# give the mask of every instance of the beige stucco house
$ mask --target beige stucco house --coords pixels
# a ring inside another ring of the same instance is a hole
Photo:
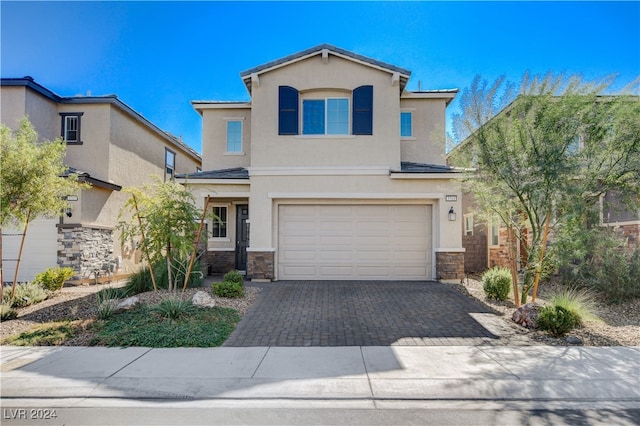
[[[139,254],[131,244],[122,245],[114,230],[121,207],[129,196],[120,189],[129,186],[138,186],[150,182],[153,174],[165,179],[171,178],[177,173],[195,172],[201,168],[201,156],[175,137],[160,129],[131,108],[114,95],[61,97],[28,77],[20,78],[2,78],[1,83],[1,121],[14,130],[25,116],[29,118],[41,138],[51,140],[61,136],[67,143],[65,164],[83,180],[92,185],[91,189],[82,191],[74,201],[70,201],[71,208],[58,219],[39,219],[33,222],[28,231],[19,276],[20,281],[30,280],[38,273],[49,267],[68,266],[75,268],[78,279],[91,279],[109,269],[117,273],[132,272],[139,261]],[[19,231],[3,229],[4,278],[12,280],[20,240]]]
[[[445,164],[445,110],[458,90],[434,90],[411,92],[406,89],[410,71],[329,45],[321,45],[244,71],[240,75],[250,95],[250,101],[192,101],[193,107],[202,117],[203,172],[179,177],[193,192],[202,207],[207,199],[209,207],[222,220],[209,222],[207,248],[210,271],[244,270],[254,280],[330,279],[430,280],[437,278],[459,278],[463,271],[463,252],[459,230],[460,192],[453,170]]]

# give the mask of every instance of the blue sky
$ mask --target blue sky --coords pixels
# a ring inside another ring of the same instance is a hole
[[[250,100],[239,76],[241,71],[322,43],[327,43],[411,70],[413,74],[407,89],[417,90],[419,80],[423,89],[465,88],[478,73],[490,81],[502,74],[517,81],[527,69],[534,73],[556,72],[579,73],[589,80],[617,73],[620,86],[640,75],[640,2],[114,2],[2,2],[0,6],[1,22],[1,44],[0,69],[2,77],[33,76],[36,81],[63,97],[91,92],[92,96],[116,93],[120,99],[164,130],[183,137],[184,141],[201,153],[201,120],[190,104],[190,100]],[[455,112],[458,104],[452,103],[449,113]]]

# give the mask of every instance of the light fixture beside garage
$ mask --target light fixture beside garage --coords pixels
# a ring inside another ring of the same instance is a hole
[[[455,221],[456,219],[456,214],[453,208],[453,206],[452,205],[448,213],[448,220],[451,221]]]

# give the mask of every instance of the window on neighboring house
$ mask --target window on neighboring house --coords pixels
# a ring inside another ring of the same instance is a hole
[[[406,138],[413,137],[412,116],[412,112],[404,111],[400,113],[400,136]]]
[[[630,195],[617,190],[612,190],[605,193],[601,198],[601,206],[602,224],[614,224],[640,221],[640,211],[634,203],[629,201],[638,196],[636,194]]]
[[[490,245],[493,246],[499,246],[499,233],[500,223],[498,219],[497,218],[492,220],[490,230],[491,231],[490,236]]]
[[[212,233],[212,238],[227,238],[227,229],[228,221],[227,217],[228,209],[226,206],[213,206],[213,212],[216,219],[213,220]]]
[[[465,214],[464,217],[465,235],[469,236],[473,235],[474,222],[473,221],[473,214]]]
[[[175,160],[176,154],[168,149],[165,149],[165,181],[172,180],[175,174]]]
[[[278,117],[279,121],[278,128],[278,135],[300,135],[299,120],[302,119],[302,133],[306,135],[347,135],[351,124],[351,134],[356,135],[372,135],[373,86],[362,86],[353,90],[351,99],[347,98],[304,99],[301,106],[299,93],[295,88],[287,86],[279,86],[279,92]],[[300,117],[299,113],[300,106],[303,110]],[[351,123],[349,121],[351,111]]]
[[[203,170],[199,167],[196,167],[196,173],[198,173],[202,171]]]
[[[327,99],[307,99],[303,100],[303,134],[312,135],[330,134],[331,135],[345,135],[349,133],[349,100],[346,98],[329,98]]]
[[[242,121],[236,120],[228,120],[227,123],[227,145],[226,152],[231,153],[242,153]]]
[[[567,154],[570,156],[577,155],[582,148],[582,140],[580,136],[576,135],[572,140],[568,146],[567,149]]]
[[[80,129],[81,131],[81,117],[84,113],[61,113],[61,135],[64,141],[69,144],[82,144]]]

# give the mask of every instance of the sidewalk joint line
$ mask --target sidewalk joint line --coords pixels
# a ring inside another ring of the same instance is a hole
[[[149,348],[149,349],[119,369],[110,375],[106,377],[103,381],[114,376],[116,374],[123,370],[147,354],[155,348]]]
[[[361,357],[365,371],[370,392],[370,397],[375,409],[378,409],[378,407],[374,393],[371,381],[371,378],[369,374],[363,352],[362,346],[359,346]]]
[[[269,352],[271,348],[271,346],[267,346],[267,349],[264,354],[259,363],[254,371],[251,376],[251,380],[255,378],[255,375],[261,366],[264,360]]]

